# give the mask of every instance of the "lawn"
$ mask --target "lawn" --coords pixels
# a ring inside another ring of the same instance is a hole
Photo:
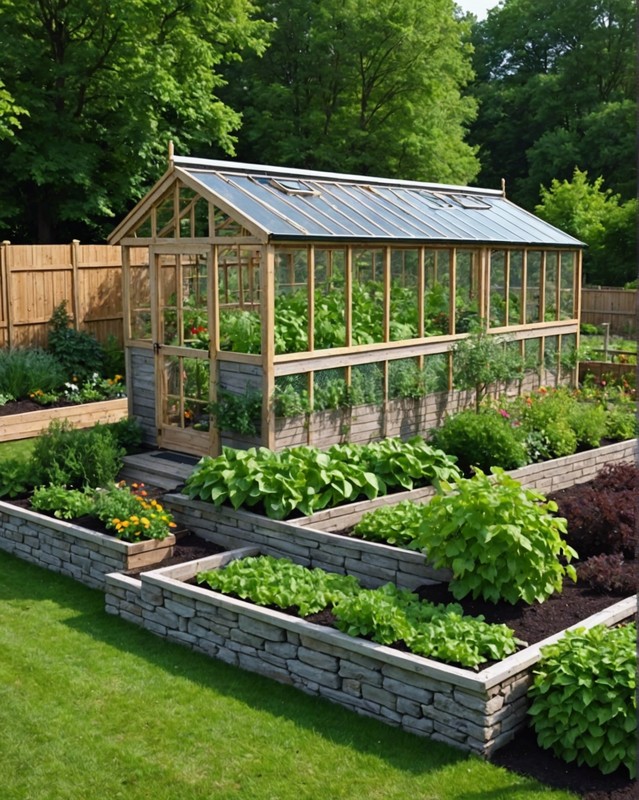
[[[573,795],[556,791],[450,748],[355,715],[336,706],[169,643],[103,612],[103,594],[0,552],[0,772],[2,776],[2,800],[150,800],[336,800],[340,798],[398,800],[569,800]]]

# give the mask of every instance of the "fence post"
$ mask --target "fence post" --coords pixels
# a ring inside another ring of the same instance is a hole
[[[81,318],[79,283],[79,272],[78,268],[79,256],[79,248],[80,240],[74,239],[71,244],[72,283],[73,310],[74,326],[76,330],[80,330],[80,316]]]
[[[609,350],[610,328],[610,322],[606,322],[602,324],[604,335],[604,340],[603,344],[604,354],[604,361],[608,363],[609,357]]]
[[[12,312],[10,299],[11,295],[10,290],[10,283],[8,261],[7,257],[8,249],[11,244],[9,240],[3,240],[0,250],[0,283],[2,290],[2,295],[1,299],[2,303],[3,314],[6,326],[6,346],[11,349],[13,342]]]

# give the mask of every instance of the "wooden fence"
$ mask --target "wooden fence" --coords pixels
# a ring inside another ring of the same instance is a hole
[[[637,318],[638,312],[637,301],[638,291],[629,289],[598,287],[600,288],[582,288],[581,313],[581,322],[597,325],[604,323],[610,323],[610,333],[629,336],[637,332]]]
[[[123,339],[122,310],[122,268],[120,247],[105,245],[84,245],[75,240],[70,245],[14,245],[4,241],[0,246],[0,347],[46,346],[49,328],[49,321],[55,308],[66,299],[67,310],[76,328],[89,332],[103,343],[111,334],[122,344]]]

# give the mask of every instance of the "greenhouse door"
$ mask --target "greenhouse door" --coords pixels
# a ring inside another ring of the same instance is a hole
[[[210,393],[209,317],[210,304],[209,291],[209,249],[184,245],[179,250],[159,247],[155,248],[152,254],[154,266],[156,314],[155,337],[156,417],[159,446],[168,449],[198,455],[211,453],[208,408]]]

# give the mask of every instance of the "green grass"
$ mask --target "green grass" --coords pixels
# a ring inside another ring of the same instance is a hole
[[[103,611],[103,594],[24,562],[0,551],[0,766],[2,800],[226,800],[407,800],[568,800],[573,795],[553,790],[437,743],[406,734],[372,720],[361,718],[336,706],[166,642]]]
[[[5,460],[16,458],[28,458],[31,454],[37,438],[32,438],[13,441],[3,442],[0,443],[0,463]]]

